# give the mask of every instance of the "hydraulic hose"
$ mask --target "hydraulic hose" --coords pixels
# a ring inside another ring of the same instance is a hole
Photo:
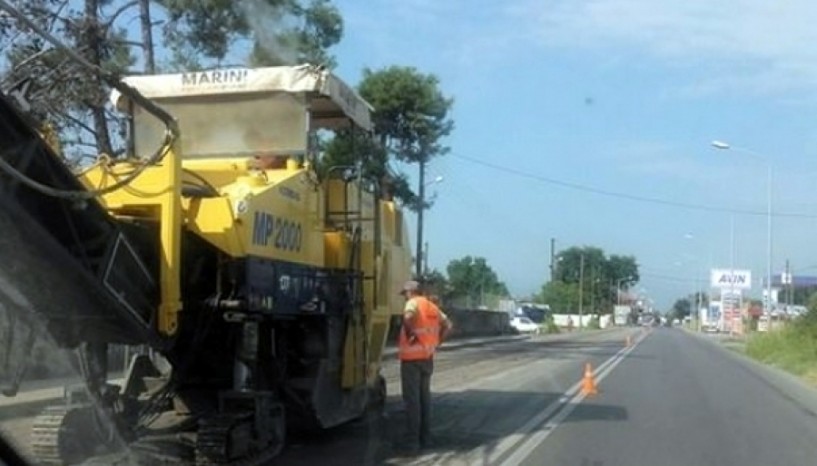
[[[162,160],[169,151],[173,143],[178,137],[179,131],[177,122],[171,115],[130,86],[121,81],[117,76],[90,62],[42,28],[4,0],[0,0],[0,8],[42,37],[83,67],[100,76],[105,82],[162,122],[166,128],[165,138],[160,148],[143,162],[130,174],[112,185],[102,189],[94,190],[64,190],[51,187],[32,179],[15,168],[0,156],[0,169],[23,184],[46,195],[59,198],[75,200],[87,200],[122,188],[130,183],[142,173],[148,166],[156,164]]]

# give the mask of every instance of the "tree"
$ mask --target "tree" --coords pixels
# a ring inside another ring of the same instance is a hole
[[[432,158],[445,154],[449,149],[441,141],[452,132],[454,124],[449,115],[454,99],[445,97],[439,87],[439,80],[432,74],[424,74],[412,67],[391,66],[377,71],[364,69],[362,81],[358,87],[360,95],[374,107],[373,120],[378,146],[360,153],[350,150],[352,135],[346,134],[334,144],[329,144],[322,164],[331,166],[342,162],[361,166],[366,177],[378,181],[390,195],[418,214],[416,244],[416,274],[420,275],[423,239],[423,212],[432,205],[425,195],[425,167]],[[388,163],[392,158],[404,162],[418,164],[418,187],[416,192],[411,189],[404,173],[392,173]]]
[[[567,283],[578,283],[582,275],[586,277],[590,275],[590,270],[596,270],[605,275],[608,266],[604,251],[596,247],[572,247],[559,253],[557,257],[557,264],[555,272],[555,278],[560,281]],[[582,262],[584,271],[582,273]]]
[[[810,286],[808,287],[797,287],[793,289],[792,296],[793,300],[792,304],[799,305],[804,305],[808,306],[811,296],[815,293],[817,293],[817,287]]]
[[[615,302],[619,284],[622,289],[627,289],[639,280],[638,266],[633,256],[612,255],[608,258],[603,250],[597,247],[585,247],[572,247],[564,250],[557,255],[554,271],[554,280],[570,284],[577,284],[581,282],[583,301],[583,307],[588,306],[591,311],[602,309],[610,310]]]
[[[700,308],[708,307],[709,299],[708,294],[701,292],[697,292],[678,299],[673,305],[669,313],[669,318],[681,320],[688,316],[696,316],[698,313],[696,306]]]
[[[362,82],[359,87],[360,95],[375,107],[374,126],[382,145],[399,160],[406,162],[426,162],[436,156],[446,153],[448,149],[441,143],[441,139],[450,134],[453,129],[453,122],[448,116],[454,100],[445,97],[439,87],[439,79],[431,74],[423,74],[412,67],[391,66],[377,71],[364,69]]]
[[[672,308],[672,314],[675,319],[683,320],[687,316],[691,314],[692,305],[688,297],[678,299],[673,305]]]
[[[441,272],[437,270],[431,270],[423,275],[419,280],[422,284],[425,291],[429,296],[433,295],[438,297],[441,301],[446,302],[450,296],[451,290],[447,277]]]
[[[579,299],[578,283],[566,283],[562,281],[552,281],[543,285],[540,295],[540,301],[547,304],[554,313],[568,313],[577,312]]]
[[[694,294],[690,295],[689,300],[691,305],[697,305],[699,308],[708,307],[709,303],[709,295],[705,292],[695,292]]]
[[[28,18],[82,56],[114,77],[126,74],[151,73],[156,70],[156,52],[172,56],[172,67],[184,70],[222,62],[230,52],[239,52],[240,46],[248,42],[253,45],[252,53],[239,60],[243,64],[277,64],[309,61],[334,66],[334,60],[327,50],[340,41],[343,31],[342,16],[329,0],[253,0],[238,2],[221,0],[12,0],[13,5]],[[5,88],[30,78],[33,91],[31,115],[38,122],[48,121],[56,130],[70,160],[105,153],[115,156],[124,153],[126,128],[124,119],[111,109],[108,99],[110,89],[97,73],[81,66],[20,23],[5,18],[0,24],[0,48],[5,56],[3,71]],[[167,20],[160,41],[154,41],[153,29],[165,16]],[[136,51],[141,51],[143,69],[134,69]],[[139,19],[140,32],[128,32],[133,19]]]
[[[614,280],[618,283],[620,279],[622,289],[629,289],[633,284],[637,283],[640,279],[637,262],[634,256],[629,256],[611,255],[607,261],[607,273],[610,279]]]
[[[805,322],[804,326],[806,325],[817,328],[817,291],[810,294],[806,302],[807,312],[802,316],[801,320]]]
[[[417,203],[418,198],[409,185],[407,176],[401,173],[397,174],[392,172],[389,168],[389,153],[376,141],[359,133],[355,134],[346,130],[336,133],[334,137],[324,143],[324,155],[319,162],[317,168],[318,172],[325,175],[329,169],[335,166],[359,166],[365,179],[378,181],[383,192],[384,197],[397,199],[404,205],[412,207]]]
[[[269,66],[301,63],[306,62],[334,67],[336,62],[327,50],[340,41],[343,34],[343,22],[341,14],[328,0],[312,0],[308,3],[295,0],[245,0],[240,2],[225,0],[158,0],[166,10],[169,20],[164,29],[165,39],[177,53],[175,57],[187,66],[196,65],[196,55],[222,62],[235,43],[243,41],[252,43],[252,50],[248,59],[253,66]]]
[[[119,128],[121,120],[116,118],[107,106],[108,88],[97,73],[79,65],[68,57],[64,51],[55,48],[40,37],[29,33],[24,25],[9,22],[0,39],[8,64],[4,74],[6,82],[18,82],[29,80],[33,96],[29,113],[37,122],[49,121],[61,135],[62,145],[75,149],[78,155],[91,146],[95,154],[104,153],[114,155],[121,151],[113,139],[112,128]],[[92,65],[115,75],[124,72],[134,61],[128,45],[126,30],[117,26],[118,10],[110,9],[111,0],[83,0],[81,9],[68,7],[68,0],[39,0],[30,2],[18,1],[16,7],[38,26],[60,39]]]
[[[450,261],[447,267],[451,298],[466,299],[469,306],[474,306],[477,302],[484,304],[484,296],[491,295],[508,296],[508,291],[506,285],[498,279],[497,275],[482,257],[465,256],[467,257]]]
[[[358,153],[350,150],[350,135],[344,135],[337,143],[329,145],[326,156],[328,163],[334,164],[344,161],[348,163],[362,162],[368,176],[378,180],[389,179],[394,196],[414,211],[431,207],[427,199],[420,205],[418,194],[409,187],[405,175],[392,173],[388,164],[392,158],[403,162],[418,163],[422,170],[428,161],[447,152],[448,148],[442,144],[442,139],[453,131],[453,121],[448,116],[454,101],[444,96],[439,87],[439,80],[433,74],[423,74],[412,67],[391,66],[377,71],[365,69],[362,80],[358,87],[359,94],[374,107],[373,120],[378,146]]]
[[[85,57],[91,64],[100,67],[104,64],[114,67],[118,71],[122,69],[123,63],[110,60],[112,56],[117,57],[117,52],[129,54],[121,50],[115,50],[119,48],[109,36],[110,29],[101,23],[99,16],[101,4],[101,0],[85,0],[84,16],[77,21],[76,30],[69,27],[68,32],[76,37],[80,50],[85,50]],[[105,111],[105,105],[108,92],[98,74],[90,74],[85,102],[90,110],[95,132],[98,152],[112,155],[113,151]]]
[[[557,256],[554,276],[556,280],[564,281],[570,283],[577,283],[581,274],[581,265],[583,256],[585,277],[596,271],[596,276],[608,282],[614,281],[617,285],[620,282],[622,288],[626,289],[639,281],[638,267],[635,258],[630,256],[611,255],[608,259],[602,249],[595,247],[572,247],[560,252]]]

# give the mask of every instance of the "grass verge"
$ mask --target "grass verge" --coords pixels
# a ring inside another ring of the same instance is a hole
[[[747,349],[747,343],[745,339],[728,339],[722,342],[724,347],[733,351],[741,353],[746,353]]]
[[[817,322],[810,320],[806,320],[793,323],[779,330],[770,332],[756,333],[750,336],[746,344],[746,354],[757,360],[780,368],[803,378],[813,385],[817,385]]]

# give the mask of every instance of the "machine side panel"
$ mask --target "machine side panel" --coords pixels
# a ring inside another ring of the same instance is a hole
[[[322,267],[324,263],[324,242],[322,226],[315,208],[316,204],[314,197],[319,195],[304,182],[304,171],[291,171],[289,176],[263,188],[254,188],[243,196],[244,204],[238,213],[237,229],[246,248],[246,255]]]

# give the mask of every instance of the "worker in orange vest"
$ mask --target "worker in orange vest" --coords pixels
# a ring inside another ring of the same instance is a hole
[[[453,327],[451,321],[433,302],[422,295],[418,281],[407,281],[400,292],[406,300],[403,316],[403,322],[399,337],[399,348],[398,352],[401,363],[401,371],[402,393],[407,415],[408,438],[405,448],[414,454],[421,448],[427,448],[432,446],[430,427],[431,407],[430,381],[433,370],[433,357],[437,347],[447,336]]]

